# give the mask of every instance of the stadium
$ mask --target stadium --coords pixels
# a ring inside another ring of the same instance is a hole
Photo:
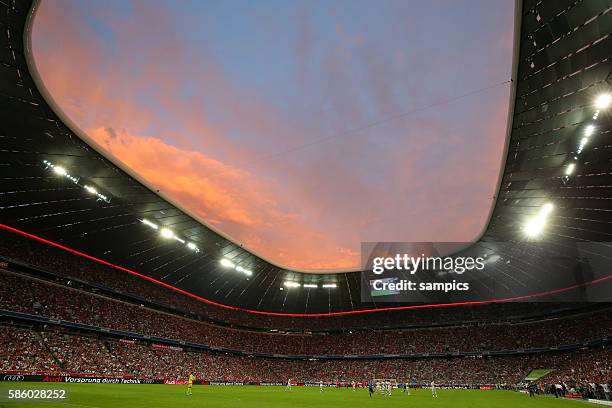
[[[94,89],[95,100],[104,100],[104,86],[51,74],[62,64],[83,71],[75,57],[92,58],[87,51],[72,55],[66,38],[52,36],[89,22],[99,37],[109,41],[115,35],[88,16],[79,21],[61,20],[68,15],[80,15],[68,3],[51,0],[0,0],[0,406],[104,407],[239,406],[365,406],[476,407],[612,405],[612,2],[605,0],[518,0],[511,5],[508,69],[512,77],[503,83],[507,108],[497,134],[502,163],[488,157],[486,148],[460,160],[462,166],[478,157],[492,163],[494,196],[483,208],[471,205],[485,222],[481,234],[464,242],[410,235],[405,241],[353,238],[361,253],[340,264],[325,252],[326,234],[313,234],[317,259],[306,265],[307,255],[290,259],[286,251],[268,252],[253,220],[245,221],[241,237],[214,220],[225,215],[239,219],[242,215],[198,211],[213,194],[191,207],[169,187],[183,184],[181,174],[163,174],[164,185],[106,147],[73,119],[73,110],[88,118],[102,109],[61,97],[57,87]],[[492,105],[482,84],[438,102],[360,126],[366,130],[449,103],[464,104],[476,93]],[[135,2],[130,13],[143,15],[149,25],[163,32],[163,17]],[[423,205],[448,214],[460,211],[448,201],[437,208],[432,190]],[[295,219],[266,209],[266,229]],[[174,43],[154,43],[155,56],[172,60]],[[107,104],[137,122],[139,115],[117,99]],[[165,121],[172,104],[155,109],[142,96],[136,99]],[[113,22],[135,36],[141,27],[113,15]],[[416,224],[423,218],[423,231],[434,228],[433,216],[412,216],[404,216]],[[257,77],[281,78],[285,64]],[[259,7],[283,7],[262,0],[248,8],[253,15]],[[310,232],[288,228],[295,238],[279,238],[279,245]],[[130,80],[140,86],[151,79],[141,72]],[[139,40],[129,53],[138,56],[147,45]],[[324,202],[326,194],[314,187],[308,195]],[[478,170],[449,176],[450,185]],[[348,183],[348,176],[335,167],[338,183]],[[248,139],[238,124],[231,137]],[[445,158],[431,157],[438,167],[450,166]],[[159,157],[151,165],[163,167],[171,158]],[[189,189],[206,190],[208,185],[188,182]],[[108,143],[120,131],[104,129]],[[56,54],[48,54],[44,46],[55,41]],[[430,271],[423,267],[428,259],[439,260]],[[111,90],[128,99],[132,88],[125,90]],[[477,146],[491,135],[475,135]],[[403,2],[413,9],[428,2]],[[400,152],[393,162],[411,161]],[[190,90],[180,89],[181,97],[192,98]],[[299,211],[303,196],[291,200]],[[336,207],[333,218],[349,211]],[[219,164],[221,174],[235,171]],[[274,92],[294,92],[278,85]],[[356,193],[349,201],[367,200]],[[153,70],[157,63],[142,57]],[[306,141],[302,147],[328,140]],[[276,198],[261,201],[273,207]],[[246,122],[250,113],[238,110]],[[264,155],[266,165],[277,160]],[[224,209],[234,204],[220,199]],[[484,121],[484,115],[465,120]],[[121,66],[122,57],[109,64]]]

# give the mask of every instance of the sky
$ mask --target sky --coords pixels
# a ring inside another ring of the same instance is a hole
[[[251,0],[115,1],[43,0],[33,25],[33,55],[43,81],[56,103],[72,121],[105,149],[104,154],[122,162],[208,224],[276,264],[303,270],[351,269],[360,267],[360,242],[466,242],[478,239],[493,203],[505,139],[512,59],[514,2],[510,0],[347,0]]]

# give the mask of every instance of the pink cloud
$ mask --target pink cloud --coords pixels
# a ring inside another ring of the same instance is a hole
[[[299,214],[293,214],[281,211],[270,197],[274,196],[270,186],[264,183],[256,176],[246,171],[232,167],[199,152],[182,150],[170,145],[159,139],[129,134],[124,131],[113,131],[107,128],[87,129],[87,134],[106,149],[108,153],[132,168],[161,191],[172,196],[183,206],[192,210],[197,215],[232,235],[247,246],[279,262],[305,268],[349,268],[356,264],[359,255],[356,251],[340,247],[326,234],[303,223]],[[277,227],[286,231],[281,238],[276,232]],[[294,236],[292,240],[285,242],[285,236]]]

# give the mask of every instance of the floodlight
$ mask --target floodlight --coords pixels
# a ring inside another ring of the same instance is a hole
[[[596,108],[601,110],[605,109],[609,107],[612,101],[612,95],[608,93],[604,94],[601,94],[596,98],[595,102],[595,106]]]
[[[247,276],[251,276],[252,275],[252,271],[242,267],[243,266],[237,266],[236,269],[239,272],[241,272],[247,275]]]
[[[299,287],[300,285],[299,283],[290,281],[285,281],[284,284],[284,286],[288,288],[292,288]]]
[[[595,126],[591,124],[589,124],[585,129],[584,131],[584,135],[587,137],[591,136],[593,133],[595,129]]]
[[[537,237],[541,232],[546,224],[546,220],[548,216],[554,209],[554,205],[550,202],[543,205],[538,214],[528,221],[525,225],[524,230],[527,236],[532,237]]]
[[[303,284],[303,287],[306,288],[318,288],[318,285],[316,284]]]
[[[97,194],[97,190],[95,188],[88,185],[85,185],[84,188],[90,193],[95,195]]]
[[[554,208],[553,204],[551,203],[546,203],[542,208],[539,213],[543,216],[547,216]]]
[[[54,166],[53,169],[54,172],[59,175],[65,176],[67,173],[66,169],[60,166]]]
[[[572,175],[575,169],[575,163],[571,163],[566,167],[565,174],[566,176]]]
[[[498,261],[498,260],[502,258],[497,254],[492,254],[486,258],[486,262],[489,263],[493,263]]]
[[[154,223],[146,219],[142,219],[141,222],[146,225],[154,229],[158,229],[160,227]]]
[[[224,259],[221,259],[220,264],[225,267],[230,268],[235,268],[236,265],[230,260],[226,258],[222,258]]]
[[[325,288],[335,288],[338,286],[335,284],[323,284],[322,287]]]
[[[162,228],[160,231],[160,235],[165,238],[173,238],[174,236],[174,234],[170,229],[166,228]]]
[[[187,245],[187,246],[189,249],[197,251],[198,249],[196,245],[192,242],[188,242]]]
[[[543,228],[545,223],[544,219],[540,217],[536,217],[528,222],[525,226],[525,232],[527,236],[532,237],[537,237],[541,232]]]

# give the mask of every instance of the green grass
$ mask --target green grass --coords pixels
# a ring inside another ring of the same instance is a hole
[[[292,392],[285,392],[283,387],[235,386],[194,386],[192,396],[186,396],[186,386],[172,385],[81,384],[17,383],[0,383],[4,398],[7,388],[56,388],[68,389],[69,399],[65,402],[0,402],[0,407],[65,408],[175,408],[205,407],[210,408],[234,408],[238,407],[257,408],[316,408],[405,407],[432,408],[441,407],[464,408],[490,408],[501,407],[540,408],[553,407],[557,408],[586,406],[581,401],[565,400],[542,396],[531,398],[522,393],[507,391],[473,390],[438,390],[439,398],[433,399],[428,389],[412,390],[410,396],[397,391],[391,396],[376,395],[370,399],[366,390],[360,389],[354,392],[349,389],[326,388],[322,394],[317,387],[293,387]]]

